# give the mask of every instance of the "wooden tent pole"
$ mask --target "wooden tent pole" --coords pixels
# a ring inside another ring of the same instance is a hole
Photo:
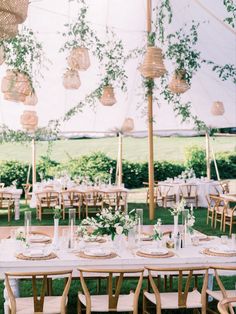
[[[209,134],[207,130],[205,134],[206,144],[206,163],[207,177],[210,181],[211,178],[210,165],[210,147]]]
[[[154,214],[154,173],[153,150],[153,98],[152,89],[150,89],[148,95],[148,136],[149,156],[148,164],[149,174],[149,220],[153,220],[155,215]],[[148,36],[151,31],[152,27],[151,22],[152,0],[147,0],[147,30]]]
[[[123,147],[123,140],[122,135],[119,131],[119,161],[118,159],[119,164],[118,179],[118,185],[121,186],[122,182],[122,163]]]
[[[216,172],[218,182],[219,180],[220,182],[220,177],[218,168],[215,156],[215,153],[212,145],[210,146],[213,159]]]
[[[32,184],[35,184],[36,182],[36,149],[35,140],[33,137],[32,142]]]

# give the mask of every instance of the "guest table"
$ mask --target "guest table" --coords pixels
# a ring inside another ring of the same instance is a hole
[[[195,266],[216,264],[225,265],[223,264],[236,265],[236,256],[231,257],[227,256],[215,256],[203,254],[202,251],[204,248],[217,247],[221,244],[220,239],[216,237],[211,237],[209,241],[204,241],[204,236],[198,246],[187,245],[185,248],[177,250],[171,249],[173,256],[168,258],[158,257],[159,258],[147,257],[141,257],[136,255],[136,249],[131,250],[125,245],[120,246],[120,249],[117,249],[118,245],[113,246],[111,242],[101,244],[99,243],[86,243],[86,250],[89,246],[106,247],[110,246],[111,250],[114,250],[117,255],[113,258],[83,258],[79,256],[79,251],[84,250],[84,248],[79,246],[73,250],[60,248],[57,252],[55,250],[56,258],[48,260],[24,260],[16,258],[16,248],[15,241],[11,239],[2,239],[0,246],[0,275],[3,280],[5,271],[17,271],[21,272],[30,271],[51,271],[67,269],[73,269],[73,276],[78,277],[77,267],[85,266],[88,268],[120,268],[125,269],[135,267],[143,267],[146,265],[165,265],[165,267],[173,265],[174,266]],[[53,232],[53,227],[47,227],[43,226],[39,227],[34,226],[33,230],[43,231],[51,235]],[[0,230],[1,237],[7,237],[12,228],[6,227],[1,227]],[[153,226],[143,226],[143,232],[151,233]],[[167,225],[162,225],[162,231],[173,230],[173,226]],[[17,296],[18,290],[17,281],[12,281],[12,285]],[[141,241],[139,245],[143,247],[149,245],[151,241]],[[5,292],[5,312],[7,314],[7,296]],[[64,227],[63,225],[59,230],[59,235],[61,235]],[[198,236],[203,236],[200,232]]]
[[[172,179],[164,181],[160,181],[157,185],[163,186],[167,185],[173,187],[173,193],[176,194],[176,200],[178,203],[179,199],[180,186],[185,185],[196,185],[197,187],[198,201],[198,206],[201,207],[207,207],[207,204],[206,195],[211,194],[216,194],[217,191],[221,192],[223,190],[222,189],[218,181],[211,180],[205,179],[207,178],[200,179],[194,178],[196,179],[191,179],[183,180],[179,179],[173,180]]]

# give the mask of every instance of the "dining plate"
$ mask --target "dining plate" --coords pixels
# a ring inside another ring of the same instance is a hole
[[[45,252],[41,250],[29,250],[31,251],[23,252],[22,251],[22,255],[26,257],[45,257],[50,255],[50,253],[49,252]]]
[[[84,253],[85,255],[92,256],[107,256],[111,254],[112,253],[108,250],[96,249],[92,249],[94,250],[85,250]]]
[[[48,236],[37,234],[33,234],[35,235],[30,235],[30,242],[35,243],[46,242],[50,240],[50,237]]]
[[[144,247],[140,249],[139,248],[139,252],[146,254],[153,255],[164,255],[168,254],[168,250],[164,248],[147,247],[146,248]]]
[[[209,251],[213,253],[223,254],[232,253],[236,253],[236,249],[231,248],[227,246],[221,246],[217,247],[209,248]]]

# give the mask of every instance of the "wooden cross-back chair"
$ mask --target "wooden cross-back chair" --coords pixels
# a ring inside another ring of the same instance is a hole
[[[42,218],[42,214],[45,213],[53,213],[53,209],[57,206],[59,205],[59,193],[54,191],[49,190],[47,191],[34,193],[36,194],[36,211],[37,217],[41,222]],[[65,215],[63,212],[63,216]]]
[[[112,192],[108,191],[110,192],[103,192],[102,199],[103,197],[103,207],[107,207],[115,209],[117,209],[119,208],[124,211],[126,210],[127,200],[127,194],[129,194],[125,191],[116,191]]]
[[[92,191],[83,192],[83,197],[82,204],[84,209],[85,207],[85,214],[87,218],[90,212],[91,213],[97,212],[103,208],[103,198],[102,194],[95,190],[90,190]]]
[[[230,274],[235,275],[236,269],[236,265],[234,266],[215,265],[217,266],[210,266],[210,269],[214,271],[214,279],[217,285],[217,290],[213,290],[207,289],[206,291],[207,295],[211,296],[212,298],[218,302],[224,299],[225,298],[232,298],[232,297],[236,298],[236,293],[235,286],[233,290],[226,290],[222,281],[221,278],[225,273],[228,277]],[[236,302],[230,306],[229,307],[229,313],[231,314],[235,314],[235,313],[232,307],[236,307]]]
[[[232,297],[234,298],[225,298],[223,299],[219,302],[217,307],[219,312],[221,313],[219,314],[230,314],[230,310],[232,309],[233,304],[236,304],[236,297]]]
[[[62,314],[66,314],[66,310],[68,298],[68,294],[72,278],[72,270],[64,270],[66,271],[44,272],[9,272],[5,273],[5,282],[9,300],[8,302],[9,312],[10,314],[27,313],[33,313]],[[20,279],[31,279],[32,287],[32,297],[15,297],[10,284],[10,280],[15,278]],[[48,280],[54,278],[64,278],[66,281],[63,292],[61,296],[47,296],[47,288]],[[41,281],[41,285],[39,285],[39,281]]]
[[[232,233],[233,224],[234,225],[236,225],[236,206],[231,207],[230,204],[229,200],[225,205],[225,209],[223,219],[223,231],[224,233],[226,229],[226,225],[230,226],[229,227],[229,235],[233,234]]]
[[[230,192],[229,185],[229,181],[223,180],[224,181],[220,181],[220,185],[222,189],[224,195],[225,194],[229,194]]]
[[[167,206],[169,202],[174,203],[176,203],[176,195],[174,192],[174,186],[172,185],[162,184],[158,184],[157,189],[157,202],[160,201],[161,201],[163,207],[167,207]]]
[[[196,209],[198,206],[198,200],[197,185],[191,184],[184,184],[179,186],[179,191],[180,199],[184,198],[185,199],[187,203],[193,204],[195,207]]]
[[[31,193],[32,188],[32,184],[28,183],[24,184],[22,184],[23,190],[24,190],[25,198],[25,203],[27,206],[28,201],[31,200],[32,196],[32,191]]]
[[[80,273],[80,277],[83,293],[79,292],[78,295],[78,314],[82,314],[82,306],[86,308],[86,314],[93,312],[131,312],[135,314],[138,314],[138,300],[140,292],[142,286],[143,276],[143,268],[131,269],[91,269],[79,268]],[[85,275],[91,275],[89,274],[94,273],[103,277],[106,275],[108,279],[108,286],[107,288],[108,294],[104,295],[91,295],[85,280]],[[135,274],[139,279],[135,291],[128,294],[120,294],[123,281],[125,274]],[[113,288],[113,283],[116,282],[115,288]]]
[[[207,214],[207,223],[208,225],[210,219],[211,220],[211,224],[212,228],[214,226],[214,222],[216,210],[219,209],[220,203],[221,203],[221,199],[217,196],[213,194],[208,194],[210,195],[206,195],[207,205],[208,203]],[[221,210],[218,210],[220,214],[222,209],[222,215],[223,213],[223,207],[221,207]],[[223,216],[222,217],[223,219]]]
[[[76,208],[78,212],[78,217],[80,220],[81,213],[81,209],[83,198],[83,193],[76,191],[78,190],[71,189],[69,190],[67,190],[60,193],[61,197],[61,204],[63,215],[63,219],[65,219],[65,209],[68,208]]]
[[[0,211],[1,209],[6,210],[7,208],[8,212],[8,223],[10,222],[12,213],[13,213],[14,209],[14,201],[13,194],[9,192],[0,192]]]
[[[143,298],[143,313],[145,314],[149,313],[148,308],[149,303],[156,305],[156,313],[161,314],[162,309],[168,309],[172,310],[177,309],[197,309],[201,307],[202,313],[206,314],[206,292],[208,281],[208,267],[197,267],[145,267],[148,271],[149,282],[153,292],[144,291]],[[157,283],[154,279],[158,276],[167,274],[171,275],[172,274],[178,278],[178,292],[160,292]],[[201,291],[198,291],[195,285],[195,274],[204,277]],[[190,289],[192,282],[194,287],[191,292]]]

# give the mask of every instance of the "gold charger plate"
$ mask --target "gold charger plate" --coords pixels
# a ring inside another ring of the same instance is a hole
[[[110,254],[100,256],[90,255],[84,254],[86,253],[82,251],[80,252],[76,255],[83,258],[92,259],[109,259],[117,257],[117,254],[113,252],[109,253]]]

